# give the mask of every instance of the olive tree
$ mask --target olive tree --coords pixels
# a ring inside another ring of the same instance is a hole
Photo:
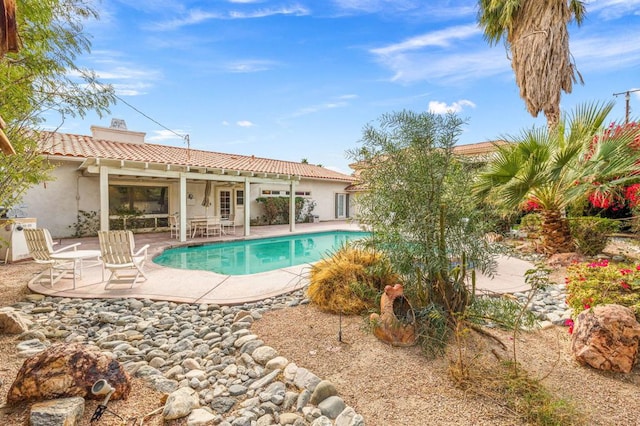
[[[358,163],[362,183],[366,189],[356,197],[357,219],[372,232],[371,243],[388,255],[397,271],[403,274],[406,292],[419,304],[437,304],[448,312],[461,313],[471,301],[470,282],[466,269],[469,265],[491,274],[495,265],[491,249],[484,236],[489,226],[471,196],[471,169],[453,151],[465,121],[454,114],[441,115],[404,111],[382,115],[377,125],[365,125],[360,147],[349,151],[349,155]]]
[[[17,0],[17,24],[21,42],[18,52],[8,53],[0,59],[0,114],[7,124],[6,133],[15,148],[17,155],[5,155],[0,152],[0,205],[7,208],[18,204],[26,189],[49,178],[50,167],[40,155],[38,143],[48,143],[39,136],[39,126],[43,123],[45,112],[49,117],[58,112],[61,125],[67,117],[83,117],[90,111],[95,111],[101,116],[115,99],[112,88],[97,83],[92,72],[77,66],[75,62],[78,56],[90,52],[90,43],[82,25],[88,20],[97,18],[97,12],[85,0],[57,0],[35,1]]]

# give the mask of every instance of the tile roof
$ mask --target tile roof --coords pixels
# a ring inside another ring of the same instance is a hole
[[[497,147],[502,146],[508,143],[508,142],[501,140],[494,141],[489,141],[477,143],[462,145],[457,145],[452,149],[455,154],[466,156],[471,156],[491,154],[497,150]]]
[[[127,143],[96,139],[90,136],[51,132],[41,132],[40,143],[41,153],[45,155],[60,156],[83,159],[90,158],[110,159],[145,162],[160,164],[222,169],[246,172],[263,173],[299,176],[303,178],[352,182],[356,179],[351,176],[324,168],[316,165],[278,160],[243,155],[222,153],[147,143]]]

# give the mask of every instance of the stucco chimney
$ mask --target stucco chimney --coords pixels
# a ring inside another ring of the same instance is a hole
[[[127,130],[126,122],[121,119],[112,119],[110,127],[92,126],[90,128],[94,139],[106,140],[109,141],[129,143],[144,144],[146,140],[144,140],[146,133],[142,132],[136,132]]]

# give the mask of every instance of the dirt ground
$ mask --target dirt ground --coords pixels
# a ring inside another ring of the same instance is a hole
[[[458,353],[455,344],[444,358],[427,359],[418,347],[396,348],[380,342],[368,331],[366,319],[358,316],[342,317],[321,312],[313,306],[306,305],[269,312],[252,326],[252,331],[289,360],[334,383],[345,402],[363,415],[368,426],[441,425],[520,425],[525,423],[499,399],[459,389],[449,375],[450,362]],[[516,339],[517,359],[533,377],[542,379],[545,386],[556,395],[572,402],[585,417],[584,425],[640,425],[640,366],[628,374],[607,373],[580,366],[569,355],[570,337],[565,327],[553,327],[545,330],[518,334]],[[28,424],[28,406],[5,407],[7,391],[24,359],[17,357],[16,336],[0,335],[0,424],[15,425]],[[162,395],[148,388],[140,380],[135,380],[129,400],[109,402],[109,408],[124,418],[139,418],[162,406]],[[504,351],[489,339],[471,339],[467,347],[461,349],[466,365],[480,375],[487,363],[498,362],[491,352],[493,348],[503,356],[511,356],[512,334],[493,329],[493,333],[509,346],[509,351]],[[35,265],[21,263],[17,265],[0,265],[0,306],[7,306],[22,300],[28,291],[25,284]],[[98,403],[88,400],[82,425],[89,425],[89,420]],[[105,425],[124,424],[117,418],[106,413],[98,424]],[[154,415],[145,420],[144,425],[163,425],[159,415]],[[562,271],[556,271],[555,278],[562,279]],[[337,341],[340,332],[343,341]]]

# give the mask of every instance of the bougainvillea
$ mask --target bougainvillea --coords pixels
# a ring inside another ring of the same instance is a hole
[[[633,184],[623,188],[619,193],[613,193],[609,191],[600,191],[596,188],[588,197],[589,202],[593,207],[603,209],[609,209],[617,211],[627,207],[631,209],[637,207],[640,200],[640,184]],[[603,132],[602,140],[619,136],[624,133],[629,132],[637,132],[640,128],[640,123],[636,122],[632,122],[625,125],[612,123],[610,127]],[[636,149],[640,149],[640,135],[634,138],[630,145]],[[599,136],[595,136],[592,142],[592,147],[596,145],[600,140]],[[597,188],[600,184],[596,182],[594,184]],[[638,172],[640,175],[640,165],[638,165]]]
[[[541,206],[537,200],[533,198],[529,198],[523,203],[522,208],[523,212],[527,213],[541,210]]]
[[[640,318],[640,265],[622,264],[612,263],[604,259],[588,263],[574,263],[567,268],[567,276],[565,280],[567,287],[567,304],[572,308],[574,317],[584,310],[598,305],[611,304],[617,304],[631,308],[635,313],[637,318]]]

